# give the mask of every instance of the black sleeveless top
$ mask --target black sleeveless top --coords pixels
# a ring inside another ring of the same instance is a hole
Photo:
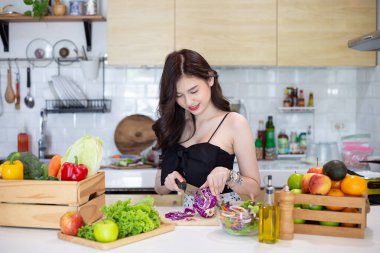
[[[230,154],[216,145],[209,143],[225,119],[228,114],[228,112],[222,120],[208,141],[202,143],[194,144],[188,147],[185,147],[177,143],[165,151],[162,156],[161,170],[161,184],[164,185],[165,177],[174,171],[177,171],[187,180],[185,181],[195,186],[199,187],[205,183],[207,179],[207,177],[214,168],[220,166],[225,167],[232,170],[235,156],[234,154]],[[223,193],[227,193],[233,191],[225,186]]]

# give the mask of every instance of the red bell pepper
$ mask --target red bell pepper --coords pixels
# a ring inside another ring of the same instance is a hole
[[[83,164],[78,164],[78,159],[75,155],[75,163],[66,162],[62,165],[61,176],[61,180],[64,181],[80,181],[86,178],[88,173],[88,168]]]

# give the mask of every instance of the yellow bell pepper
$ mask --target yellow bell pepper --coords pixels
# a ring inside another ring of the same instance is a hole
[[[19,160],[13,160],[18,156],[12,156],[10,160],[5,162],[1,165],[2,169],[2,175],[3,179],[18,180],[22,180],[23,178],[23,165],[21,161]]]

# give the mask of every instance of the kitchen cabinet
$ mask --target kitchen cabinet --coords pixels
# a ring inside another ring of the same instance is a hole
[[[176,43],[176,49],[188,48],[196,51],[203,55],[209,62],[212,65],[276,65],[276,0],[238,0],[234,1],[224,0],[208,0],[210,1],[196,0],[191,1],[183,0],[176,0],[176,23],[175,27]]]
[[[143,1],[129,0],[115,0],[108,3],[108,63],[113,64],[150,65],[163,65],[166,55],[176,49],[188,48],[198,51],[213,65],[276,65],[276,0],[241,0],[237,1],[215,0],[210,1],[156,0]]]
[[[163,65],[165,58],[170,52],[184,48],[196,50],[206,58],[212,65],[231,66],[376,66],[376,53],[357,51],[347,47],[348,40],[372,31],[376,29],[376,0],[310,0],[306,3],[302,0],[238,0],[234,1],[220,0],[211,0],[207,1],[197,0],[150,0],[146,1],[130,0],[116,0],[108,2],[108,63],[112,64],[143,65]]]
[[[174,50],[174,0],[147,0],[143,1],[135,0],[113,0],[108,2],[108,19],[107,23],[108,29],[107,35],[108,41],[108,64],[147,65],[163,65],[166,55]]]
[[[376,0],[309,0],[306,4],[304,0],[279,0],[278,5],[278,66],[375,66],[376,62],[376,53],[357,51],[347,47],[348,40],[367,33],[376,30]]]

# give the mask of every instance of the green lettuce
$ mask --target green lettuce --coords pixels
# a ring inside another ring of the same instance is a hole
[[[131,205],[131,199],[124,201],[120,200],[110,205],[101,207],[105,218],[114,220],[117,224],[119,228],[119,232],[118,239],[122,238],[135,235],[146,232],[152,231],[160,226],[160,220],[159,213],[155,210],[153,206],[154,200],[150,195],[134,205]]]
[[[103,141],[99,138],[90,136],[86,134],[85,135],[73,143],[67,150],[65,156],[61,159],[61,164],[68,162],[75,163],[75,155],[78,159],[78,163],[86,165],[88,169],[88,176],[91,176],[97,173],[98,169],[99,170],[102,159],[103,151]]]

